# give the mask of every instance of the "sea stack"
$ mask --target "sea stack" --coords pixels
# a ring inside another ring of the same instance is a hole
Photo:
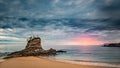
[[[31,37],[27,40],[27,44],[25,48],[26,49],[24,49],[20,51],[14,52],[10,54],[8,54],[7,58],[17,57],[28,56],[44,56],[53,55],[57,55],[55,54],[59,51],[54,50],[56,49],[51,48],[48,50],[44,50],[42,47],[41,42],[41,38],[39,37]]]
[[[30,37],[27,41],[27,45],[26,45],[25,49],[32,49],[30,48],[34,49],[38,49],[43,50],[41,43],[41,38],[39,37],[32,37],[34,38]]]

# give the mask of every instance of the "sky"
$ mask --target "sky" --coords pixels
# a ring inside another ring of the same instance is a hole
[[[120,0],[0,0],[0,43],[17,43],[26,42],[26,39],[30,37],[31,36],[40,36],[42,39],[42,44],[45,45],[100,45],[105,43],[116,42],[120,42]]]

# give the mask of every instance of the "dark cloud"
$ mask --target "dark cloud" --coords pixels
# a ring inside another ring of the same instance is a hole
[[[0,26],[1,32],[0,36],[3,35],[11,36],[11,35],[16,37],[18,38],[21,36],[25,37],[31,35],[32,33],[33,32],[37,34],[39,34],[45,37],[49,37],[47,36],[50,35],[49,38],[53,40],[54,36],[58,39],[60,39],[68,36],[68,34],[72,37],[73,35],[86,34],[86,33],[89,34],[93,33],[96,34],[98,34],[94,32],[101,32],[101,37],[103,37],[103,35],[106,35],[107,37],[113,35],[113,32],[115,32],[120,30],[120,1],[118,0],[77,0],[76,1],[72,0],[31,0],[0,0]],[[111,35],[110,33],[109,35],[109,31],[113,31]],[[9,32],[9,28],[10,30],[12,32]],[[104,32],[104,31],[108,31],[108,32]],[[117,35],[118,36],[117,34],[115,37],[115,39]],[[17,39],[15,38],[14,38],[15,40]],[[8,39],[3,39],[6,40]],[[120,32],[116,32],[118,33]],[[55,38],[54,40],[56,40]]]
[[[110,19],[112,18],[104,19],[74,19],[70,18],[54,19],[42,19],[28,18],[22,17],[18,18],[10,17],[1,17],[1,22],[0,20],[1,24],[0,22],[0,28],[33,28],[40,27],[40,29],[45,28],[43,27],[48,26],[52,24],[56,25],[56,28],[54,29],[59,29],[61,26],[61,29],[63,25],[66,26],[74,28],[83,29],[89,29],[90,31],[99,30],[119,30],[120,28],[120,22],[119,24],[120,20],[118,19]]]
[[[111,1],[110,5],[108,2],[108,5],[104,5],[102,8],[103,11],[120,11],[120,0],[111,0]]]
[[[45,1],[41,0],[11,0],[13,1],[5,0],[1,0],[0,3],[0,15],[3,16],[21,17],[25,17],[42,18],[64,18],[62,17],[67,18],[82,18],[83,15],[85,18],[89,16],[86,14],[92,14],[91,16],[91,17],[95,18],[99,17],[96,15],[100,15],[103,14],[100,18],[104,17],[105,16],[104,13],[115,13],[115,11],[118,11],[120,7],[119,6],[120,1],[118,0],[99,0],[101,1],[95,0],[86,0],[88,1],[80,0],[75,0],[77,1],[71,0],[43,0]],[[95,11],[97,11],[96,13],[92,13],[94,14],[91,13]],[[118,12],[117,14],[119,14]]]

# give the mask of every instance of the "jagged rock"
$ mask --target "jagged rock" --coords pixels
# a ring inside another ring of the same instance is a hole
[[[10,54],[7,55],[9,56],[5,58],[17,57],[28,56],[45,56],[52,55],[56,55],[57,51],[55,49],[51,48],[48,50],[44,50],[42,47],[41,42],[41,38],[39,37],[31,37],[27,40],[27,44],[25,48],[26,49],[24,49],[20,51],[14,52]],[[60,52],[59,50],[58,52]],[[61,52],[62,52],[62,51],[61,50]]]
[[[25,49],[28,49],[34,47],[34,48],[43,49],[41,45],[41,38],[39,37],[33,37],[35,38],[30,37],[28,40],[27,44]]]
[[[55,49],[51,48],[47,51],[52,54],[56,54],[57,51]]]

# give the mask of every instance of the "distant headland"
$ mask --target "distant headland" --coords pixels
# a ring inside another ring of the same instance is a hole
[[[120,43],[107,43],[102,46],[104,47],[120,47]]]
[[[24,49],[20,51],[18,51],[8,54],[8,56],[4,58],[10,58],[17,57],[30,56],[44,56],[55,55],[59,52],[65,52],[67,51],[60,50],[56,51],[58,50],[51,48],[48,50],[44,50],[42,47],[41,42],[41,38],[39,37],[29,37],[28,41],[27,39],[27,44],[25,48],[26,49]]]

